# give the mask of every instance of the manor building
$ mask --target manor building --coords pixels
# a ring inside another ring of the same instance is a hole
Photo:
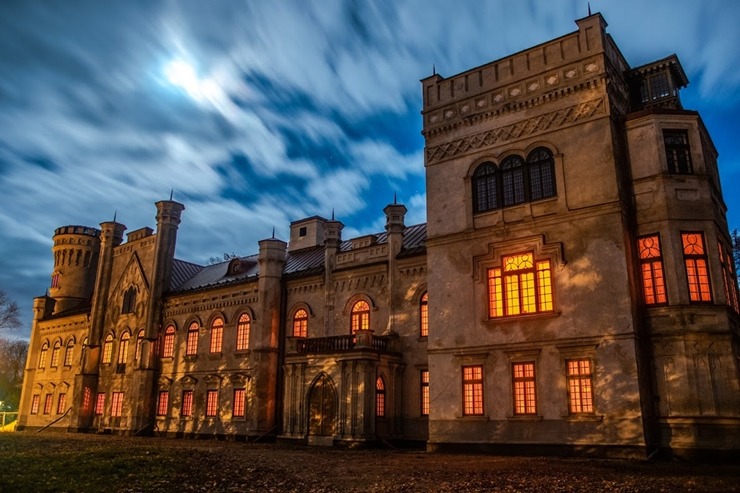
[[[257,253],[202,267],[173,257],[183,205],[172,200],[157,202],[156,231],[145,227],[124,235],[125,226],[112,220],[97,227],[67,226],[55,230],[50,294],[36,299],[18,428],[183,436],[223,436],[247,439],[273,438],[325,445],[391,440],[426,442],[428,450],[451,448],[649,454],[656,450],[737,452],[740,447],[740,306],[715,149],[698,113],[682,108],[678,92],[689,83],[676,55],[631,68],[608,33],[601,14],[577,20],[577,31],[446,79],[438,74],[422,79],[428,223],[407,226],[404,204],[387,205],[385,232],[343,240],[341,221],[314,216],[291,223],[288,243],[273,237],[260,241]]]

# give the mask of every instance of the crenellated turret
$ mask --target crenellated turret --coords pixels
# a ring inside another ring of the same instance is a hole
[[[53,313],[59,313],[89,301],[93,292],[100,245],[100,230],[84,226],[71,225],[57,228],[53,237],[54,243],[52,248],[54,263],[49,294],[55,301]]]

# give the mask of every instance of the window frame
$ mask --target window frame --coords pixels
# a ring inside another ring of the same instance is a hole
[[[370,316],[371,306],[369,302],[364,299],[360,299],[353,303],[350,313],[350,333],[353,334],[360,330],[370,330]]]
[[[386,386],[383,377],[379,375],[376,379],[375,386],[375,418],[386,418]]]
[[[102,361],[103,364],[111,364],[112,362],[113,348],[113,344],[114,338],[112,334],[108,333],[104,339]]]
[[[232,418],[246,418],[246,388],[241,387],[239,388],[233,388],[232,414]]]
[[[708,255],[704,233],[695,231],[681,231],[681,242],[690,304],[709,304],[713,303],[713,299],[712,288]],[[687,249],[695,250],[698,244],[704,253],[687,253]],[[692,236],[699,238],[700,242],[687,243]],[[707,289],[702,289],[704,285]]]
[[[59,393],[57,399],[57,407],[56,414],[59,415],[64,413],[65,412],[66,402],[66,393]]]
[[[46,361],[48,353],[49,344],[46,340],[42,345],[39,353],[38,368],[39,369],[45,369],[46,367]]]
[[[309,314],[308,316],[308,311],[304,308],[299,308],[294,312],[293,316],[293,320],[292,324],[293,326],[292,336],[298,338],[307,338],[307,329]]]
[[[198,321],[194,321],[189,324],[187,332],[186,341],[186,349],[185,356],[194,356],[198,354],[198,343],[199,339],[200,325]]]
[[[484,385],[484,378],[483,365],[477,364],[475,365],[466,365],[462,366],[461,374],[462,378],[463,416],[485,416]]]
[[[30,414],[32,415],[36,415],[39,413],[40,401],[40,394],[33,394],[32,398]]]
[[[189,418],[193,416],[194,401],[194,391],[191,389],[186,389],[182,391],[182,397],[180,409],[180,416],[185,418]]]
[[[651,306],[660,306],[668,304],[667,292],[667,288],[665,280],[665,271],[663,262],[662,247],[659,233],[638,236],[638,255],[640,263],[641,282],[644,304]]]
[[[224,320],[222,317],[217,317],[211,322],[210,335],[209,350],[210,354],[218,354],[222,353],[223,349],[223,342]]]
[[[156,415],[159,417],[163,417],[167,416],[169,408],[169,390],[160,389],[158,393],[157,402],[157,406]]]
[[[430,406],[429,381],[429,369],[421,369],[419,375],[420,373],[420,416],[429,416]]]
[[[240,314],[239,318],[237,319],[236,342],[236,351],[245,351],[249,350],[249,342],[251,330],[251,324],[252,318],[250,314],[246,312]]]
[[[176,331],[175,326],[171,324],[166,327],[163,339],[162,350],[162,358],[174,358],[174,352]]]
[[[487,315],[490,320],[554,313],[554,288],[552,276],[552,260],[548,258],[537,258],[532,250],[502,255],[498,266],[494,266],[486,268],[486,282],[488,302],[487,307]],[[523,263],[527,257],[532,265],[528,267],[506,269],[514,262],[507,259],[518,259]],[[516,293],[516,300],[512,297]]]
[[[419,331],[420,337],[424,338],[428,337],[429,320],[428,311],[428,291],[425,291],[420,298],[419,305],[419,312],[420,320]]]
[[[536,416],[538,411],[536,384],[536,361],[522,361],[520,362],[512,362],[511,366],[513,410],[515,416]],[[526,367],[531,367],[531,375],[528,376]],[[521,366],[521,372],[518,371]]]
[[[121,391],[111,392],[111,417],[122,417],[122,412],[124,397],[124,392]]]
[[[568,404],[568,411],[570,415],[587,415],[594,414],[595,410],[594,406],[593,371],[593,361],[589,358],[571,358],[565,360]],[[582,366],[587,366],[586,370]]]
[[[689,133],[687,129],[663,129],[662,131],[667,170],[669,174],[680,175],[693,175],[695,172],[691,157],[691,149],[689,137]],[[668,141],[676,139],[684,140],[682,143],[672,142]]]
[[[65,353],[63,361],[63,367],[71,367],[73,360],[73,353],[75,345],[74,339],[69,339],[66,345],[65,349]]]
[[[45,399],[43,408],[42,413],[44,415],[50,415],[53,407],[53,393],[46,393],[45,395]]]
[[[96,396],[95,406],[94,411],[94,416],[103,416],[105,410],[106,392],[98,392]]]
[[[61,340],[55,340],[52,350],[50,364],[50,368],[57,368],[59,365],[59,361],[61,349]]]
[[[219,391],[216,389],[206,389],[206,407],[205,416],[208,418],[217,418],[219,409]]]

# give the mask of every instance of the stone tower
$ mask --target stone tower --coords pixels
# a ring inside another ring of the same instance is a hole
[[[75,225],[71,225],[57,228],[53,238],[54,243],[52,249],[54,260],[54,268],[51,281],[50,296],[56,300],[54,307],[54,314],[59,313],[89,301],[93,290],[100,246],[100,230],[93,228]]]

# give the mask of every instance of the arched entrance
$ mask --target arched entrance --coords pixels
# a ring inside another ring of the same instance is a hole
[[[316,443],[322,440],[311,439],[313,437],[325,437],[330,441],[335,434],[337,411],[337,396],[333,385],[330,378],[325,374],[321,374],[315,381],[309,393],[308,406],[308,427],[309,443]]]

